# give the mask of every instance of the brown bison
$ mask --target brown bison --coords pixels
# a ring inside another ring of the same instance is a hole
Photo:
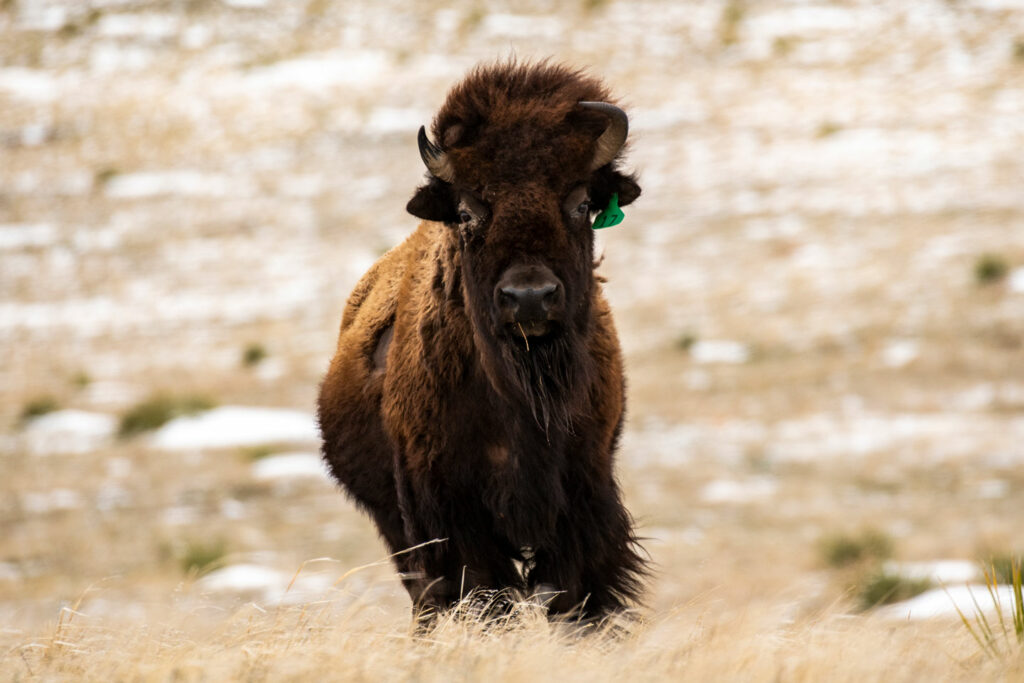
[[[479,67],[450,91],[432,126],[433,143],[420,128],[419,150],[429,173],[406,207],[423,221],[411,236],[380,259],[359,282],[345,306],[337,349],[318,397],[323,454],[337,480],[375,522],[420,616],[443,610],[477,589],[549,593],[548,612],[599,619],[637,600],[646,565],[612,471],[624,411],[624,378],[619,343],[595,267],[592,216],[617,196],[619,205],[630,204],[641,192],[633,176],[617,170],[629,123],[600,81],[560,65],[508,63]]]

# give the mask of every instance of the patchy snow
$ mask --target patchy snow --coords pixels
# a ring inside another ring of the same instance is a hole
[[[47,223],[38,223],[36,224],[0,224],[0,250],[10,250],[48,246],[56,242],[58,235],[54,225]]]
[[[172,15],[156,14],[105,14],[100,19],[97,30],[100,36],[116,38],[141,38],[153,41],[169,38],[177,34],[180,27],[180,19]]]
[[[18,29],[33,31],[57,31],[67,25],[69,13],[67,7],[54,6],[44,3],[23,3],[18,15]]]
[[[276,454],[259,460],[252,465],[252,476],[258,480],[271,480],[295,478],[312,478],[329,480],[330,476],[322,458],[317,453],[296,452]]]
[[[48,491],[36,492],[26,492],[21,495],[21,503],[25,511],[35,514],[40,514],[55,511],[64,511],[77,509],[83,506],[82,496],[76,491],[70,489],[60,488]]]
[[[382,106],[374,109],[370,114],[367,123],[367,128],[371,133],[384,134],[398,133],[408,135],[422,125],[430,121],[433,117],[433,113],[425,109],[413,108],[402,108]]]
[[[1011,488],[1010,483],[1003,479],[994,478],[988,479],[978,482],[975,492],[976,497],[983,500],[991,500],[1003,498],[1009,495]]]
[[[997,608],[984,584],[969,584],[929,590],[909,600],[887,606],[878,611],[879,615],[887,619],[911,620],[935,618],[959,618],[957,609],[970,620],[977,612],[974,600],[985,613],[994,613]],[[997,596],[1005,612],[1012,603],[1011,586],[999,586]]]
[[[888,341],[882,351],[882,361],[887,367],[894,368],[900,368],[906,366],[917,358],[920,352],[918,341],[909,339],[898,339]]]
[[[744,504],[766,500],[774,496],[778,488],[777,480],[767,477],[757,477],[746,480],[719,479],[710,482],[701,489],[700,497],[703,502],[719,504],[723,503]]]
[[[689,350],[690,356],[695,362],[707,364],[714,363],[737,364],[746,363],[750,357],[749,347],[740,342],[728,340],[701,340],[694,343]]]
[[[40,70],[17,67],[0,68],[0,91],[22,100],[33,102],[42,103],[53,101],[58,97],[60,91],[57,79],[48,73]]]
[[[84,399],[94,406],[119,408],[127,406],[141,399],[144,393],[143,389],[137,385],[111,380],[103,380],[90,383],[84,391]]]
[[[482,28],[485,33],[496,37],[519,38],[555,38],[562,34],[564,29],[562,21],[558,17],[547,15],[523,15],[500,13],[494,13],[486,16],[483,21]]]
[[[979,578],[979,571],[976,563],[966,560],[940,560],[924,562],[885,562],[884,569],[887,573],[894,574],[911,579],[928,579],[934,582],[948,584],[963,584]]]
[[[253,194],[253,186],[249,182],[214,173],[208,173],[192,170],[178,170],[131,173],[113,176],[108,182],[105,190],[107,197],[122,199],[140,199],[168,195],[199,197],[247,196]]]
[[[1017,293],[1024,293],[1024,267],[1019,267],[1011,271],[1008,280],[1008,286],[1010,292]]]
[[[381,75],[389,63],[388,53],[381,51],[361,51],[355,52],[332,51],[284,61],[250,71],[240,84],[243,89],[255,91],[267,89],[293,89],[317,92],[339,86],[371,83]]]
[[[222,591],[241,592],[262,591],[275,587],[288,580],[283,572],[258,565],[250,564],[236,564],[211,572],[198,581],[198,586],[205,591]]]
[[[254,445],[279,442],[318,442],[320,437],[318,427],[312,414],[294,410],[235,406],[223,406],[198,415],[178,418],[161,427],[152,437],[151,444],[157,448],[174,449],[215,448]]]
[[[116,418],[106,414],[76,410],[61,410],[46,414],[31,421],[24,431],[25,444],[29,452],[38,455],[58,453],[83,453],[95,450],[111,438],[117,426]]]
[[[98,510],[105,512],[132,506],[134,502],[134,498],[131,492],[124,488],[114,484],[106,484],[97,491],[95,505]]]
[[[199,511],[194,506],[181,505],[166,508],[161,515],[162,523],[168,526],[180,526],[193,524],[199,521],[200,517]]]
[[[323,573],[302,572],[297,577],[294,572],[284,572],[261,565],[249,563],[242,563],[216,570],[201,578],[197,583],[200,590],[207,593],[231,593],[256,596],[265,603],[280,603],[291,604],[303,602],[318,598],[332,586],[334,581],[331,575]]]

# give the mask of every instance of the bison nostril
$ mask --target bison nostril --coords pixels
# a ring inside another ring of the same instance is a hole
[[[516,294],[517,290],[507,287],[499,290],[498,297],[499,308],[512,309],[518,307],[518,298]]]
[[[498,291],[498,303],[500,308],[514,313],[517,319],[541,319],[546,318],[548,311],[557,303],[558,285],[554,283],[546,283],[541,285],[520,287],[510,286],[501,287]]]
[[[551,283],[544,286],[538,290],[545,308],[548,308],[556,302],[556,295],[558,291],[558,284]]]

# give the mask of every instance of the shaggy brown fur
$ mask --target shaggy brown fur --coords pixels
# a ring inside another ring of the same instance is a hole
[[[512,63],[477,68],[449,94],[434,123],[433,135],[455,175],[452,183],[431,176],[409,202],[408,211],[425,220],[407,240],[380,259],[360,281],[345,307],[337,350],[321,389],[319,411],[324,456],[338,481],[373,518],[391,553],[434,539],[446,539],[394,558],[417,610],[442,610],[476,589],[554,590],[550,612],[600,618],[637,600],[645,564],[613,474],[613,459],[624,412],[624,376],[616,333],[594,269],[592,215],[617,191],[624,206],[640,195],[634,177],[617,171],[617,160],[591,171],[595,142],[609,124],[605,114],[578,106],[580,101],[609,101],[609,93],[597,80],[559,65]],[[543,300],[547,318],[522,320],[511,310],[504,283],[526,281],[533,288],[540,277],[556,292]]]

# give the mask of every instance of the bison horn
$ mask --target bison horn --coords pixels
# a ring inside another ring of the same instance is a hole
[[[580,101],[579,105],[584,108],[594,110],[602,113],[609,117],[611,123],[596,142],[594,158],[591,163],[591,170],[595,170],[610,162],[616,157],[626,141],[628,130],[628,118],[624,111],[617,107],[608,103],[600,102]]]
[[[425,126],[421,126],[418,135],[419,152],[424,163],[431,174],[443,181],[450,183],[454,181],[454,173],[446,153],[430,141],[425,130]]]

